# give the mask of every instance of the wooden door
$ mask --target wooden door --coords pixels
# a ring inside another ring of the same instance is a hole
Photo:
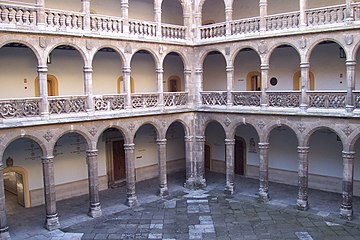
[[[120,180],[125,179],[126,175],[125,166],[125,160],[124,141],[122,140],[120,141],[116,141],[112,142],[113,148],[113,174],[114,178],[113,181],[115,181],[115,182]]]
[[[205,169],[209,169],[211,168],[210,157],[211,157],[210,154],[210,147],[209,145],[205,145]]]
[[[245,155],[244,157],[245,150],[245,146],[244,141],[240,138],[236,138],[235,143],[235,174],[240,175],[244,175],[245,173]]]

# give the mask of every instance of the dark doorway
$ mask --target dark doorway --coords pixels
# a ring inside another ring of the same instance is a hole
[[[114,178],[113,181],[116,182],[125,179],[126,175],[125,166],[125,157],[124,144],[124,140],[119,140],[121,141],[114,141],[112,142],[113,152],[113,174]]]
[[[235,174],[240,175],[245,175],[245,159],[246,145],[244,139],[240,137],[236,137],[235,140]]]
[[[205,169],[206,169],[210,170],[211,166],[210,159],[211,155],[210,153],[211,149],[210,151],[210,146],[206,144],[205,147]]]

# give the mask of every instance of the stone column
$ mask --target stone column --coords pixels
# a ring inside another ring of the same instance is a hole
[[[203,90],[203,69],[201,68],[196,68],[195,71],[195,80],[196,88],[195,86],[196,92],[195,90],[196,98],[196,104],[198,107],[202,105],[202,98],[201,93]]]
[[[201,34],[200,27],[202,26],[202,22],[200,21],[202,21],[201,17],[202,18],[201,12],[199,13],[200,12],[195,12],[194,15],[194,26],[192,26],[192,29],[194,33],[194,39],[198,40],[197,41],[201,40]]]
[[[351,220],[353,215],[353,186],[354,164],[354,158],[355,152],[347,152],[343,151],[342,155],[343,159],[343,185],[342,183],[343,195],[342,193],[343,198],[340,210],[340,217],[346,219]]]
[[[301,96],[300,103],[300,107],[302,110],[306,110],[308,106],[308,99],[307,92],[310,88],[310,80],[309,76],[310,70],[310,64],[307,62],[302,62],[301,64],[300,62],[301,76],[300,86]]]
[[[197,188],[204,188],[206,187],[205,172],[205,167],[204,163],[205,163],[204,159],[205,155],[204,153],[205,147],[205,137],[203,136],[196,136],[195,138],[196,140],[194,148],[195,147],[194,155],[195,153],[194,160],[194,164],[196,176],[196,184]]]
[[[231,36],[231,26],[232,18],[233,10],[232,6],[230,6],[225,8],[226,20],[226,36]]]
[[[190,69],[184,69],[184,83],[185,87],[184,91],[188,94],[187,104],[190,108],[194,103],[194,90],[192,86],[191,71]]]
[[[90,11],[91,7],[90,6],[90,1],[92,0],[81,0],[82,2],[82,12],[84,15],[83,30],[90,32],[91,24]]]
[[[156,68],[157,82],[157,89],[159,96],[159,102],[158,106],[161,108],[165,107],[164,106],[164,99],[163,82],[163,68],[158,68],[157,70]]]
[[[300,10],[300,20],[299,27],[301,28],[305,28],[307,25],[307,18],[306,14],[307,4],[307,0],[300,0],[299,4]]]
[[[356,61],[354,60],[347,60],[346,63],[346,67],[347,73],[346,78],[347,76],[347,89],[346,108],[347,112],[352,112],[354,109],[354,97],[353,92],[355,89],[355,77]]]
[[[261,0],[259,1],[260,15],[260,31],[263,32],[267,30],[266,22],[267,10],[268,5],[267,0]]]
[[[45,228],[46,228],[51,231],[60,228],[60,225],[56,208],[56,201],[55,184],[54,175],[53,156],[49,156],[51,157],[43,157],[42,160],[43,173],[44,191],[45,201],[46,213],[46,217]]]
[[[163,38],[162,37],[161,20],[162,22],[161,17],[162,12],[161,8],[161,4],[159,7],[157,3],[159,1],[155,1],[154,12],[154,21],[156,22],[157,26],[156,37],[159,39]]]
[[[191,18],[191,13],[189,12],[185,12],[185,10],[183,15],[184,21],[184,26],[186,26],[185,34],[185,38],[187,41],[192,39],[193,33],[192,35],[191,27],[192,29]]]
[[[4,168],[2,164],[0,166],[0,239],[10,239],[10,237],[6,213],[5,208],[5,194],[4,187],[3,170]]]
[[[129,110],[130,109],[132,108],[131,93],[131,68],[129,67],[123,67],[123,75],[124,93],[126,94],[125,99],[125,109]]]
[[[166,146],[167,140],[165,139],[159,139],[157,140],[158,150],[159,170],[159,178],[160,186],[159,195],[162,197],[169,195],[167,184],[167,177],[166,158]]]
[[[298,187],[299,185],[297,200],[297,208],[300,210],[306,210],[309,208],[308,201],[308,159],[309,147],[298,147],[299,160],[298,173]]]
[[[259,196],[260,200],[264,202],[268,202],[270,200],[268,190],[269,192],[268,166],[268,157],[269,147],[269,143],[260,143],[258,144],[260,151],[260,157],[259,176],[260,181]]]
[[[121,0],[121,17],[122,17],[124,21],[123,22],[123,32],[124,34],[128,34],[129,32],[129,25],[128,21],[129,17],[128,16],[129,5],[128,0]]]
[[[48,70],[47,66],[38,66],[38,82],[39,90],[38,88],[39,96],[40,97],[41,97],[40,111],[42,116],[46,117],[49,116],[49,105],[48,98],[47,79],[47,74]]]
[[[193,147],[194,145],[193,138],[194,140],[193,136],[185,136],[185,142],[186,166],[186,181],[184,185],[187,188],[191,189],[195,188],[195,177],[194,179],[195,174],[194,170],[193,153]]]
[[[37,25],[39,29],[45,29],[45,0],[36,0],[36,5],[38,9],[37,10]]]
[[[126,178],[127,198],[126,204],[130,207],[135,206],[138,204],[137,199],[135,192],[135,179],[136,175],[135,170],[135,144],[124,144],[125,155],[126,161]]]
[[[85,95],[87,96],[87,100],[86,105],[87,112],[94,112],[93,93],[92,74],[93,71],[92,66],[85,66],[84,69],[84,87]]]
[[[100,217],[102,214],[100,202],[99,197],[99,187],[98,166],[98,162],[97,158],[98,152],[97,150],[88,150],[87,152],[86,150],[87,158],[88,171],[89,191],[89,203],[90,201],[89,216],[90,216],[94,218],[96,217]]]
[[[227,194],[232,195],[234,192],[234,153],[235,139],[225,139],[226,155],[226,181],[225,194]]]
[[[269,65],[267,64],[261,64],[261,72],[262,86],[261,90],[262,92],[261,103],[261,107],[264,108],[268,106],[268,98],[267,93],[268,87],[269,69]]]
[[[353,22],[354,20],[354,12],[352,7],[352,3],[356,2],[353,0],[346,0],[346,22],[349,24]]]
[[[233,85],[234,77],[234,67],[232,66],[228,66],[226,67],[227,77],[227,107],[232,107],[233,103],[232,98]]]

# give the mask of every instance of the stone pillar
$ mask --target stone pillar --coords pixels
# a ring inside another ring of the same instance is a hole
[[[356,61],[354,60],[347,60],[346,62],[347,76],[346,74],[347,80],[347,89],[346,108],[347,112],[352,112],[354,109],[354,101],[353,92],[355,89],[355,77]]]
[[[267,93],[268,87],[269,69],[269,65],[267,64],[261,64],[261,73],[262,85],[261,92],[262,90],[261,103],[261,107],[264,108],[268,106],[268,98]]]
[[[54,175],[53,156],[49,156],[51,157],[43,157],[42,160],[43,173],[44,191],[45,201],[46,213],[46,217],[45,228],[46,228],[51,231],[60,228],[60,225],[56,208],[56,199],[55,186]]]
[[[203,90],[203,69],[201,68],[196,68],[195,71],[195,76],[196,92],[195,90],[196,98],[196,104],[198,107],[202,105],[202,98],[201,93]]]
[[[185,136],[184,141],[185,141],[185,145],[186,163],[185,162],[186,168],[186,181],[184,184],[185,187],[191,189],[195,188],[195,177],[194,179],[195,174],[194,170],[193,153],[193,145],[194,147],[193,138],[194,140],[193,136]]]
[[[4,187],[3,170],[4,168],[2,164],[0,166],[0,239],[10,239],[10,237],[6,213],[5,208],[5,194]]]
[[[159,178],[160,186],[159,195],[162,197],[169,195],[167,184],[167,177],[166,158],[166,146],[167,140],[165,139],[159,139],[158,141],[157,139],[158,150],[159,170]]]
[[[36,0],[36,5],[38,9],[37,10],[37,25],[39,29],[45,29],[45,18],[46,20],[45,13],[45,0]]]
[[[38,66],[38,82],[39,90],[38,88],[39,96],[40,97],[41,97],[40,111],[42,116],[46,117],[49,116],[49,105],[48,98],[47,79],[47,74],[48,70],[47,66]]]
[[[159,39],[163,38],[162,37],[161,20],[162,22],[161,17],[162,12],[161,8],[161,4],[159,7],[157,1],[155,1],[154,12],[154,21],[156,22],[157,26],[156,33],[156,37]]]
[[[299,27],[301,28],[305,28],[307,25],[307,18],[306,14],[307,6],[307,0],[300,0],[299,4],[300,10],[300,18]]]
[[[194,39],[196,39],[196,41],[202,40],[201,39],[201,33],[200,28],[202,25],[202,21],[201,23],[202,19],[201,20],[202,16],[200,11],[200,14],[199,12],[195,12],[194,15],[194,26],[192,26],[192,29],[194,33]]]
[[[124,144],[125,155],[126,161],[126,178],[127,198],[126,204],[130,207],[135,206],[138,204],[137,199],[135,192],[135,179],[136,175],[135,170],[135,144]]]
[[[228,66],[226,67],[227,77],[227,107],[232,107],[233,103],[232,98],[233,85],[234,79],[234,67],[232,66]]]
[[[123,22],[123,32],[124,34],[128,34],[129,32],[129,25],[128,21],[129,17],[128,16],[129,5],[128,0],[121,0],[121,17],[122,17],[124,21]]]
[[[232,32],[231,30],[231,26],[232,18],[233,10],[232,6],[230,6],[225,8],[226,20],[226,36],[231,36]]]
[[[131,68],[129,67],[123,67],[123,75],[124,93],[126,94],[125,99],[125,109],[129,110],[130,109],[132,108],[131,91]]]
[[[299,185],[297,200],[297,208],[300,210],[306,210],[309,208],[308,201],[308,159],[309,147],[298,147],[299,160],[298,173],[298,187]]]
[[[354,21],[354,12],[352,7],[352,3],[356,2],[353,0],[346,0],[346,21],[349,25],[350,24]]]
[[[83,29],[84,30],[90,32],[91,25],[90,10],[91,9],[90,4],[91,0],[81,0],[82,2],[82,13],[84,14]]]
[[[233,139],[225,139],[226,155],[226,181],[225,194],[227,194],[232,195],[234,192],[234,152],[235,140]]]
[[[308,99],[307,92],[310,88],[310,77],[309,79],[310,71],[310,64],[307,62],[302,62],[301,64],[300,62],[301,76],[300,86],[301,96],[300,103],[300,107],[302,110],[306,110],[308,106]]]
[[[259,174],[260,184],[259,193],[259,197],[262,202],[267,202],[270,200],[268,191],[269,189],[268,170],[268,157],[269,147],[269,143],[260,143],[258,144],[260,151],[260,165]]]
[[[260,15],[260,30],[261,32],[265,32],[267,29],[266,23],[267,9],[268,5],[267,0],[261,0],[259,1]]]
[[[355,153],[353,152],[347,152],[343,151],[342,155],[343,159],[343,185],[342,183],[343,195],[342,193],[343,198],[340,210],[340,217],[349,220],[351,220],[353,215],[353,203],[352,205],[353,197],[353,186],[354,164],[354,157]]]
[[[187,104],[190,108],[191,107],[194,105],[194,96],[195,92],[192,84],[191,74],[191,70],[189,69],[184,69],[184,83],[185,87],[184,91],[188,94]]]
[[[100,217],[102,214],[100,202],[99,197],[99,188],[98,167],[98,162],[97,158],[98,152],[97,150],[88,150],[87,152],[86,150],[87,156],[88,173],[89,189],[89,203],[90,201],[89,216],[90,216],[94,218],[96,217]]]
[[[191,18],[191,13],[189,12],[184,12],[183,16],[184,20],[184,26],[186,26],[185,34],[185,38],[187,41],[191,40],[193,35],[191,29],[192,29]]]
[[[92,74],[93,71],[92,66],[85,66],[84,69],[84,87],[85,95],[87,96],[87,100],[86,105],[87,112],[94,112],[94,108],[93,93]]]
[[[156,70],[157,80],[157,89],[159,96],[159,102],[158,106],[161,108],[164,107],[164,99],[163,82],[163,68],[159,68]]]
[[[195,175],[196,181],[196,187],[199,188],[204,188],[206,187],[205,172],[205,167],[204,163],[205,163],[204,159],[205,155],[204,153],[205,147],[205,137],[203,136],[196,136],[195,139],[196,140],[194,148],[195,148],[194,155],[195,153],[194,160]]]

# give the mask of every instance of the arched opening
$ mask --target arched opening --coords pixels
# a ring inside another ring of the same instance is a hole
[[[34,53],[31,49],[24,45],[19,43],[10,43],[0,48],[0,70],[1,74],[0,79],[1,86],[0,91],[0,98],[27,98],[34,97],[34,85],[32,82],[37,74],[38,61]]]
[[[261,63],[258,54],[252,49],[248,48],[244,48],[239,51],[234,61],[234,76],[233,89],[236,91],[258,91],[255,89],[261,89],[261,72],[260,67]]]
[[[111,48],[103,48],[98,51],[94,57],[92,65],[93,65],[93,73],[92,77],[93,81],[93,92],[95,95],[106,94],[119,94],[118,87],[118,76],[123,75],[121,70],[123,66],[120,56],[116,51]]]
[[[47,86],[48,96],[58,96],[58,80],[55,75],[48,74],[47,77]],[[35,96],[38,97],[39,97],[39,87],[38,78],[37,76],[34,82],[35,84]]]
[[[131,76],[135,79],[134,84],[134,93],[144,93],[157,92],[157,79],[155,69],[155,62],[153,57],[148,51],[143,50],[136,52],[131,61]]]
[[[163,87],[164,92],[177,92],[184,91],[185,87],[184,78],[184,65],[182,59],[178,53],[172,52],[165,57],[163,64],[164,70],[164,79],[167,83],[168,84],[165,83]]]
[[[206,91],[226,91],[227,87],[226,68],[226,62],[224,57],[221,53],[216,51],[211,51],[206,57],[203,64],[203,90]]]
[[[122,132],[115,128],[109,128],[104,131],[100,136],[97,144],[98,154],[99,173],[99,177],[103,182],[107,177],[107,183],[108,187],[112,188],[116,188],[125,185],[126,181],[125,152],[124,147],[125,141]]]
[[[207,0],[203,3],[202,8],[202,25],[207,25],[205,24],[211,22],[216,23],[225,22],[225,6],[224,1],[212,0]]]
[[[178,25],[182,25],[184,24],[183,15],[183,9],[180,0],[163,0],[162,3],[161,10],[162,8],[162,14],[161,19],[163,23]]]

